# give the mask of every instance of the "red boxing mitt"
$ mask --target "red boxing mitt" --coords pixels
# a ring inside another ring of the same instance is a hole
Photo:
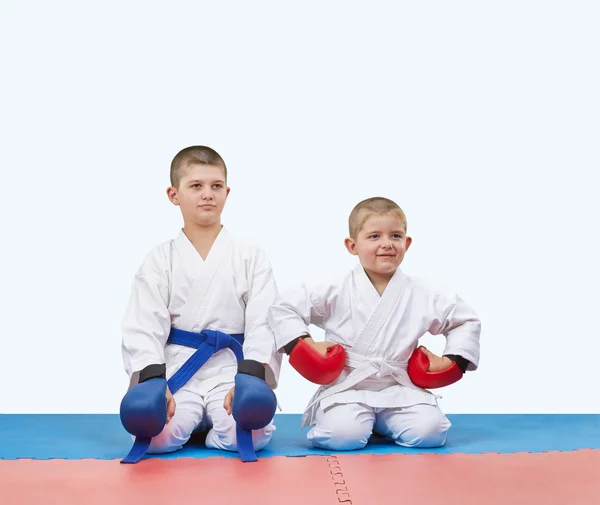
[[[344,349],[341,345],[337,344],[330,348],[325,356],[311,346],[300,337],[289,354],[289,362],[303,377],[312,382],[321,385],[325,385],[331,383],[339,376],[345,365],[345,359],[346,357]]]
[[[455,362],[450,368],[440,372],[428,372],[430,361],[426,354],[422,352],[423,347],[421,346],[415,350],[408,363],[408,374],[412,382],[416,385],[422,388],[429,389],[444,387],[453,384],[462,378],[463,372]]]

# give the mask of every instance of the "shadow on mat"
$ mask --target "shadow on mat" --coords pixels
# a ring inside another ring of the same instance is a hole
[[[205,443],[206,437],[208,432],[203,430],[198,430],[193,432],[189,440],[184,445],[184,447],[194,447],[198,448],[201,447],[205,447]]]

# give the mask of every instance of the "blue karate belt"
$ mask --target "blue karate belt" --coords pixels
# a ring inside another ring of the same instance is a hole
[[[199,333],[172,328],[167,343],[185,346],[198,349],[167,382],[169,390],[174,394],[189,381],[198,370],[217,352],[228,348],[233,351],[238,361],[244,360],[243,351],[244,334],[236,334],[230,335],[226,333],[214,330],[204,330]],[[253,446],[251,433],[238,427],[236,422],[236,432],[238,444],[238,448],[242,461],[257,461]],[[152,439],[136,437],[134,444],[128,455],[121,462],[126,463],[137,463],[146,454]]]

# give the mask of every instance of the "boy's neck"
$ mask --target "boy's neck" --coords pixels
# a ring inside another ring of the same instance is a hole
[[[183,232],[190,241],[202,258],[205,260],[222,228],[222,224],[218,221],[215,223],[205,227],[187,223],[183,226]]]
[[[382,296],[390,281],[394,274],[379,274],[371,272],[366,269],[364,269],[367,276],[380,296]]]

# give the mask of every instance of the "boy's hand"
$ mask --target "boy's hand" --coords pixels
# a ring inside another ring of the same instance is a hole
[[[230,390],[225,397],[223,405],[228,415],[232,415],[232,406],[234,395],[235,386],[230,389]],[[263,367],[267,370],[267,364],[263,363],[262,362]]]
[[[336,345],[335,343],[328,341],[320,342],[316,342],[310,337],[304,339],[304,341],[321,354],[321,355],[326,356],[328,351]]]
[[[172,394],[167,386],[166,390],[167,408],[167,418],[166,423],[168,424],[174,415],[175,413],[176,407],[176,403]]]
[[[224,400],[224,401],[223,405],[228,415],[232,415],[232,404],[234,396],[234,393],[235,387],[232,387],[227,394]]]
[[[309,336],[305,334],[294,340],[291,344],[284,348],[289,357],[289,363],[296,370],[306,379],[316,384],[323,385],[330,384],[338,378],[345,366],[346,356],[344,348],[340,345],[329,341],[321,342],[316,342]]]
[[[434,354],[427,349],[422,347],[422,352],[426,355],[430,362],[430,364],[427,371],[432,372],[441,372],[446,370],[452,367],[454,363],[450,358],[446,357],[440,357]]]

